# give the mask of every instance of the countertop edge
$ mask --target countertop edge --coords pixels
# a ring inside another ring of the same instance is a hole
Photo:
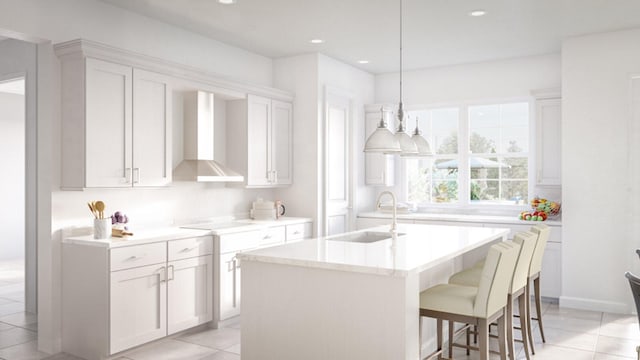
[[[530,225],[540,223],[552,226],[562,226],[562,222],[559,220],[548,220],[540,222],[519,220],[516,216],[486,215],[449,214],[417,213],[401,213],[397,214],[397,219],[418,220],[450,221],[463,222],[492,223],[503,224]],[[362,212],[357,215],[358,218],[368,218],[391,219],[393,214],[384,212],[373,212]]]

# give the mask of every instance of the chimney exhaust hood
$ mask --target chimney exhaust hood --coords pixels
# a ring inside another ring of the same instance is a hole
[[[215,161],[214,160],[214,94],[201,91],[185,93],[184,98],[184,160],[174,169],[173,179],[179,181],[220,182],[239,182],[244,181],[244,177],[238,173]]]

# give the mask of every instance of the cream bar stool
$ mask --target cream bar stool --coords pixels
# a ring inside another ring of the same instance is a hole
[[[510,359],[515,359],[515,352],[512,321],[513,315],[513,300],[518,299],[520,316],[520,327],[525,350],[526,358],[530,360],[528,344],[527,342],[528,336],[527,317],[527,296],[526,291],[530,266],[538,238],[537,234],[525,231],[515,234],[513,242],[521,246],[510,287],[508,291],[506,308],[507,322],[507,343]],[[477,267],[473,267],[450,276],[449,283],[453,284],[469,286],[478,286],[481,276],[482,269]],[[453,328],[450,323],[449,335],[452,337]],[[449,345],[449,352],[452,352],[453,341]],[[467,352],[469,348],[469,338],[467,334]]]
[[[478,326],[479,332],[479,347],[481,360],[486,360],[489,356],[489,324],[497,320],[501,355],[501,360],[506,360],[505,310],[508,293],[520,248],[516,243],[497,243],[489,249],[478,286],[474,287],[451,284],[439,284],[420,293],[420,339],[422,339],[422,317],[437,318],[437,350],[426,358],[432,358],[437,355],[438,359],[442,359],[442,352],[443,336],[442,331],[443,320],[460,322]]]
[[[528,318],[527,316],[529,341],[532,353],[535,354],[534,343],[531,328],[531,320],[537,320],[538,322],[541,338],[543,343],[546,342],[544,334],[542,319],[541,306],[540,281],[540,276],[542,268],[542,262],[546,246],[550,232],[550,227],[544,224],[536,224],[530,230],[538,235],[538,239],[529,270],[527,296],[528,299],[531,293],[530,282],[533,282],[533,286],[535,294],[536,317],[531,317],[531,313],[530,309]]]

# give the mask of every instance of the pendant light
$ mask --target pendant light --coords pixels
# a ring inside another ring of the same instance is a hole
[[[400,144],[393,134],[387,127],[384,115],[384,111],[381,106],[381,120],[373,134],[366,140],[364,152],[382,153],[387,154],[400,153],[401,151]]]
[[[383,118],[376,130],[369,138],[365,144],[364,152],[376,152],[389,154],[398,153],[402,156],[426,156],[431,155],[430,147],[427,141],[421,134],[416,122],[416,129],[412,137],[406,133],[404,126],[404,109],[402,100],[403,60],[402,55],[403,45],[403,38],[402,33],[403,23],[402,0],[400,0],[400,74],[400,93],[397,117],[398,119],[398,127],[395,135],[387,129]]]

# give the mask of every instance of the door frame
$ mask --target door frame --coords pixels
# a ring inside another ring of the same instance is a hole
[[[328,198],[328,165],[328,153],[329,147],[328,140],[329,138],[328,133],[329,129],[328,124],[330,101],[333,96],[340,98],[348,102],[347,120],[348,124],[347,128],[348,132],[346,136],[347,140],[346,151],[347,149],[346,167],[348,170],[345,175],[347,177],[346,186],[347,209],[348,209],[346,226],[348,231],[355,230],[355,217],[353,213],[354,195],[354,173],[353,169],[354,159],[354,151],[353,147],[355,143],[353,136],[354,132],[354,126],[355,110],[354,112],[355,95],[350,91],[330,85],[324,85],[323,115],[322,119],[323,133],[323,139],[322,144],[323,148],[322,175],[323,182],[322,187],[322,214],[318,218],[318,229],[323,232],[317,236],[323,236],[328,234]]]

